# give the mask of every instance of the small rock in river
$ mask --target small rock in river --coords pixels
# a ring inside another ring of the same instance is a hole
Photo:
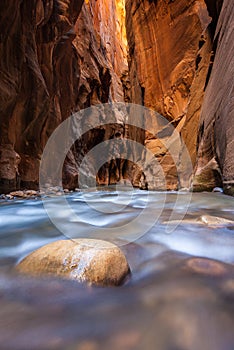
[[[223,193],[223,189],[219,187],[214,187],[216,188],[213,188],[212,192],[216,192]]]
[[[234,224],[234,222],[230,220],[220,217],[213,216],[209,215],[202,215],[202,216],[198,218],[198,221],[207,225],[214,226],[233,224]]]
[[[115,245],[106,241],[90,239],[78,239],[74,240],[62,240],[50,243],[42,247],[30,254],[19,263],[17,267],[17,270],[23,273],[36,276],[51,275],[57,275],[62,277],[98,285],[106,286],[107,285],[117,285],[121,284],[130,271],[126,258],[119,248]]]
[[[13,191],[15,192],[10,192],[10,195],[14,197],[24,197],[25,195],[26,194],[22,191]]]
[[[38,195],[38,192],[34,190],[26,190],[25,193],[27,196],[34,196]]]
[[[174,220],[162,222],[165,224],[193,224],[206,225],[212,227],[227,226],[234,225],[234,221],[222,217],[218,217],[209,215],[203,215],[199,217],[192,219]]]
[[[8,194],[4,197],[7,199],[13,200],[11,199],[15,198],[10,194]]]

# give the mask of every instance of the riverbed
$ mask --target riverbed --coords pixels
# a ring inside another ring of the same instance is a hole
[[[234,223],[234,199],[221,193],[152,192],[136,190],[130,191],[101,191],[75,192],[66,195],[66,200],[73,213],[67,211],[60,196],[51,195],[43,198],[29,199],[21,199],[0,202],[0,342],[2,350],[42,350],[46,349],[67,350],[125,349],[168,350],[198,349],[207,350],[230,350],[234,348]],[[14,269],[15,265],[28,254],[34,250],[52,241],[60,239],[73,239],[83,237],[106,239],[115,242],[125,254],[131,269],[131,274],[122,286],[105,288],[83,285],[73,281],[68,281],[57,278],[35,278],[19,275]],[[198,219],[202,217],[226,219],[208,222]],[[52,219],[47,216],[53,212]]]

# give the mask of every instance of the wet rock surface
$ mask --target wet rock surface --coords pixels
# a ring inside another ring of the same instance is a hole
[[[222,217],[218,217],[209,215],[203,215],[199,217],[192,219],[174,220],[166,222],[164,223],[171,224],[177,223],[180,224],[189,224],[202,225],[206,225],[211,227],[222,226],[220,227],[230,226],[234,227],[234,222],[233,220],[229,220]]]
[[[82,239],[77,240],[64,240],[51,243],[39,249],[32,253],[17,265],[17,271],[33,276],[58,276],[81,282],[85,282],[92,284],[104,286],[113,285],[120,285],[128,275],[130,271],[126,258],[118,247],[111,243],[102,240]]]

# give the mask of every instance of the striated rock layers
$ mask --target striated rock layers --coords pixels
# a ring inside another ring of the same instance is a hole
[[[163,0],[153,1],[126,0],[127,28],[129,43],[129,73],[131,84],[130,92],[132,101],[136,103],[142,103],[147,107],[154,109],[164,116],[173,127],[164,132],[161,137],[146,133],[145,144],[148,149],[155,154],[166,175],[168,188],[176,189],[180,186],[188,187],[192,167],[186,172],[184,165],[186,161],[183,150],[186,145],[194,167],[196,160],[196,148],[200,114],[206,80],[212,53],[212,37],[218,10],[214,8],[209,8],[204,0],[168,1]],[[181,136],[185,144],[176,143],[177,160],[173,159],[164,144],[172,134],[174,128]],[[152,118],[151,122],[156,134],[158,127],[156,122]],[[156,169],[150,169],[152,179]],[[178,176],[182,171],[182,175],[178,180]]]
[[[77,105],[78,87],[80,76],[80,70],[77,53],[72,42],[75,36],[73,26],[82,7],[83,0],[66,1],[60,0],[56,1],[52,0],[40,1],[32,0],[20,1],[7,1],[3,0],[0,5],[1,20],[0,61],[0,116],[1,120],[0,139],[0,190],[3,191],[25,186],[32,187],[38,183],[38,170],[41,153],[49,135],[62,120],[68,116]]]
[[[38,187],[39,161],[48,138],[56,127],[74,112],[91,105],[115,100],[124,101],[124,96],[120,77],[126,73],[127,65],[125,28],[120,25],[123,21],[124,12],[123,1],[95,1],[71,0],[7,1],[3,0],[0,5],[1,20],[0,57],[0,116],[1,120],[0,139],[0,192],[8,191],[21,187]],[[69,152],[64,164],[64,187],[77,187],[78,163],[80,158],[88,148],[92,148],[98,142],[115,134],[115,127],[104,130],[91,132]]]
[[[206,91],[204,101],[202,108],[199,132],[198,149],[198,159],[195,180],[197,186],[204,190],[210,182],[217,183],[217,176],[222,181],[226,192],[233,195],[234,193],[234,93],[234,21],[234,2],[225,0],[221,12],[215,34],[214,48],[215,52],[214,62]]]
[[[100,142],[116,138],[122,140],[126,137],[137,141],[153,154],[159,166],[149,166],[145,171],[142,183],[142,172],[133,164],[135,160],[140,167],[147,162],[147,152],[136,155],[132,162],[112,160],[103,165],[97,175],[97,182],[103,185],[115,183],[123,179],[129,179],[133,185],[151,189],[162,187],[158,178],[158,168],[162,167],[166,181],[165,188],[172,189],[189,186],[195,168],[196,172],[194,183],[195,189],[210,189],[224,184],[229,192],[234,180],[233,144],[233,2],[226,0],[151,0],[85,0],[26,0],[8,1],[3,0],[0,5],[0,54],[0,192],[12,190],[21,187],[37,187],[39,164],[44,147],[53,130],[74,112],[95,104],[111,102],[131,102],[151,108],[161,114],[166,119],[161,124],[153,117],[145,122],[144,129],[129,127],[123,117],[123,112],[116,112],[111,125],[97,127],[91,130],[75,143],[67,155],[63,169],[63,183],[65,187],[77,187],[80,164],[84,155]],[[191,158],[191,167],[186,167],[186,147]],[[129,123],[134,122],[134,113],[131,113]],[[175,134],[182,136],[176,142]],[[172,157],[170,147],[177,156]],[[95,117],[101,120],[101,113]]]

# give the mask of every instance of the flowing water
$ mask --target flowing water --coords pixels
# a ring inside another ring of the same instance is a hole
[[[134,190],[130,193],[123,191],[97,191],[85,193],[77,192],[65,196],[73,213],[65,208],[60,197],[54,196],[43,199],[47,206],[47,213],[40,199],[22,199],[0,203],[0,350],[32,350],[36,349],[93,350],[99,349],[126,350],[130,349],[163,350],[184,350],[189,349],[234,350],[234,225],[232,221],[234,217],[234,199],[219,193],[170,193],[150,192]],[[83,237],[106,238],[117,243],[125,254],[131,268],[131,277],[120,287],[101,288],[88,286],[55,278],[36,278],[21,276],[14,269],[15,264],[33,250],[54,240],[67,238]],[[46,213],[53,214],[53,224]],[[214,219],[220,217],[227,220]]]

